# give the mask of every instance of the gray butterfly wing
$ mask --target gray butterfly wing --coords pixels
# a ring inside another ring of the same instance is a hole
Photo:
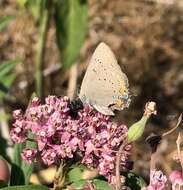
[[[128,94],[128,80],[126,76],[122,71],[113,53],[109,47],[104,43],[100,43],[96,49],[93,55],[89,64],[81,86],[79,97],[83,103],[88,103],[100,112],[106,115],[114,115],[113,110],[117,109],[120,110],[127,106]]]

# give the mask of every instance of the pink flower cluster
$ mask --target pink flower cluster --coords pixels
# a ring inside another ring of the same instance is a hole
[[[153,170],[155,171],[151,171],[150,180],[150,184],[146,187],[145,187],[140,190],[166,190],[167,188],[167,177],[161,172],[163,171]],[[182,190],[183,188],[183,176],[181,172],[176,170],[175,170],[171,172],[169,176],[169,180],[171,184],[171,189],[174,190]]]
[[[172,185],[172,190],[182,190],[183,188],[183,176],[181,172],[176,170],[174,170],[174,172],[173,170],[169,176],[169,179]]]
[[[160,171],[156,170],[154,170],[150,172],[150,183],[148,187],[142,188],[142,190],[166,190],[166,184],[167,180],[166,176],[161,172],[163,171],[158,170]]]
[[[89,167],[97,168],[99,173],[109,179],[115,175],[115,166],[116,154],[120,145],[127,136],[128,128],[124,125],[119,125],[111,121],[109,117],[101,114],[88,105],[84,105],[83,109],[78,111],[77,117],[73,118],[70,113],[70,100],[66,97],[62,98],[58,98],[55,96],[48,96],[45,100],[45,104],[41,104],[39,98],[34,98],[24,114],[23,114],[21,110],[16,110],[13,115],[15,120],[11,133],[12,140],[16,143],[22,143],[29,139],[29,135],[30,131],[34,136],[34,140],[37,144],[37,149],[24,149],[22,153],[22,158],[30,163],[36,160],[39,156],[46,165],[50,165],[54,163],[58,163],[61,159],[71,159],[76,155],[80,156],[81,162]],[[126,144],[121,159],[121,167],[126,168],[128,156],[130,153],[131,146]]]

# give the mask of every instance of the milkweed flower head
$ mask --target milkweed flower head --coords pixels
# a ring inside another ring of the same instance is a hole
[[[116,155],[120,145],[127,136],[128,129],[124,124],[119,125],[111,121],[109,117],[102,114],[96,111],[89,105],[84,105],[83,109],[78,111],[77,117],[73,118],[71,114],[70,101],[67,97],[63,97],[59,98],[55,96],[48,96],[45,100],[45,104],[41,104],[40,100],[37,97],[32,100],[24,114],[21,110],[14,111],[13,116],[15,120],[11,132],[10,132],[12,141],[16,143],[22,143],[29,139],[29,133],[31,132],[37,145],[37,149],[25,149],[22,153],[22,158],[29,163],[35,161],[39,156],[45,165],[57,164],[62,159],[71,159],[76,155],[78,155],[82,164],[84,164],[90,168],[96,168],[100,174],[106,177],[111,183],[115,172],[115,165]],[[128,164],[127,162],[131,147],[130,145],[126,145],[122,154],[121,161],[121,167],[126,168]]]
[[[177,170],[174,170],[174,172],[173,170],[169,176],[169,179],[172,185],[172,190],[179,190],[183,189],[183,177],[181,172]]]
[[[167,184],[167,178],[163,173],[162,171],[158,170],[154,170],[150,172],[150,184],[146,187],[145,187],[140,190],[166,190]]]
[[[150,177],[150,184],[153,188],[155,190],[164,190],[166,187],[167,178],[163,173],[162,171],[158,170],[153,170],[152,172],[151,170]]]

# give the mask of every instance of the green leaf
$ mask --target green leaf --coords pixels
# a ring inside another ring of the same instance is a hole
[[[73,182],[71,186],[78,189],[82,189],[88,182],[94,183],[94,184],[96,188],[94,189],[99,190],[112,190],[112,187],[107,183],[108,182],[103,180],[97,179],[93,179],[95,180],[80,180],[74,182],[74,184]]]
[[[49,188],[45,186],[39,185],[27,185],[23,186],[13,186],[2,188],[2,190],[49,190]]]
[[[31,102],[33,98],[37,97],[39,96],[35,93],[37,92],[33,92],[31,95],[30,102]]]
[[[1,180],[0,181],[0,188],[7,187],[9,185],[5,184],[7,183]]]
[[[10,16],[2,16],[4,17],[0,17],[0,32],[5,28],[12,19],[12,17]]]
[[[4,77],[4,81],[2,83],[0,80],[0,100],[2,100],[6,94],[7,92],[8,94],[9,89],[16,77],[13,73],[12,75],[11,75]]]
[[[2,101],[2,100],[9,90],[9,89],[16,77],[13,73],[11,73],[14,67],[19,63],[21,62],[17,60],[13,60],[13,61],[6,62],[0,65],[0,101]]]
[[[82,179],[82,175],[83,169],[79,167],[76,167],[70,171],[69,172],[68,174],[69,182],[74,182]]]
[[[75,182],[71,184],[71,186],[78,189],[82,189],[83,187],[87,182],[87,180],[77,180],[79,181],[75,181]]]
[[[14,155],[11,171],[10,185],[24,185],[25,183],[25,178],[24,173],[21,167],[22,164],[21,153],[25,146],[24,142],[19,144],[15,144],[14,149]]]
[[[28,108],[31,104],[33,99],[34,98],[39,96],[35,93],[37,92],[33,92],[30,97],[28,104]]]
[[[128,173],[126,172],[122,174],[126,177],[126,185],[132,189],[133,190],[139,190],[144,187],[146,186],[146,184],[143,178],[133,173],[129,172]]]
[[[25,162],[23,160],[21,166],[23,171],[25,180],[25,184],[28,184],[30,179],[30,177],[32,173],[34,168],[34,164],[32,163],[33,164],[28,164]],[[33,148],[37,148],[37,147],[36,143],[31,141],[27,141],[26,144],[26,148],[31,148],[29,149]],[[29,133],[29,137],[30,139],[34,139],[34,138],[33,134]]]
[[[97,190],[105,190],[103,189],[108,190],[112,190],[112,188],[107,181],[102,180],[98,179],[94,179],[93,181],[95,185],[96,189]]]
[[[27,11],[28,10],[32,15],[35,19],[36,20],[40,19],[41,11],[42,7],[42,3],[43,4],[45,0],[16,0],[17,5],[21,8],[23,8]]]
[[[21,62],[18,60],[13,60],[11,61],[10,61],[0,64],[0,80],[3,80],[4,76],[5,76],[10,73],[15,66]]]
[[[19,6],[22,8],[25,6],[28,0],[16,0],[16,2],[18,5]]]
[[[55,17],[56,25],[57,41],[61,56],[61,60],[64,68],[67,69],[75,62],[79,55],[80,51],[81,48],[85,38],[87,29],[87,13],[88,11],[87,0],[57,0],[55,10],[56,8],[56,15]]]
[[[11,177],[10,184],[13,185],[20,185],[29,184],[30,177],[32,173],[34,168],[34,164],[28,164],[21,159],[21,152],[22,152],[24,148],[37,148],[37,146],[35,142],[30,141],[26,141],[26,143],[16,144],[14,150],[14,161],[12,167]],[[30,133],[29,134],[29,138],[32,139],[35,137]]]
[[[0,154],[3,158],[7,159],[7,152],[6,154],[7,143],[6,139],[5,139],[1,137],[0,138],[0,142],[1,146],[0,150]]]
[[[42,7],[45,1],[46,0],[28,0],[26,5],[32,14],[35,19],[36,20],[40,19],[40,16],[42,11]]]

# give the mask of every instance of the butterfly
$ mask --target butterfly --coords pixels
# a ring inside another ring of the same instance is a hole
[[[128,86],[129,88],[128,80],[127,76],[122,71],[118,64],[114,54],[108,45],[103,42],[101,42],[97,47],[94,52],[92,56],[81,85],[80,94],[79,92],[79,97],[83,104],[89,104],[95,108],[96,110],[105,115],[115,115],[113,110],[122,110],[129,106],[131,100],[130,98],[129,91]]]

